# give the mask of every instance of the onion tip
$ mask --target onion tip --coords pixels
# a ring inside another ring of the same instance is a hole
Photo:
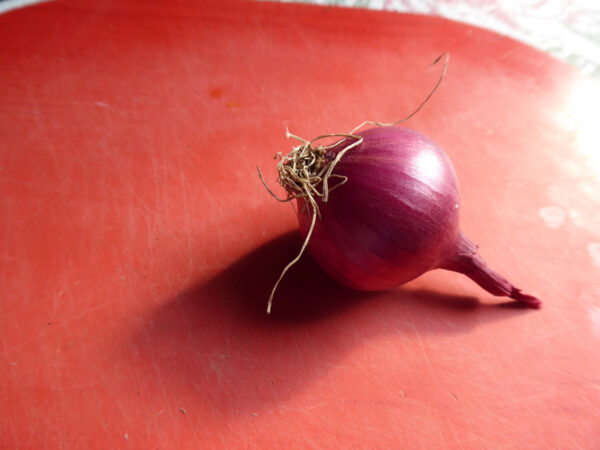
[[[520,289],[513,287],[509,297],[526,306],[530,308],[539,309],[542,304],[541,300],[534,296],[522,293]]]

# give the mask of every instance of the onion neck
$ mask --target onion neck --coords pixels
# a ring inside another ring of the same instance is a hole
[[[473,243],[470,239],[460,232],[458,244],[454,255],[441,265],[441,268],[461,273],[467,276],[488,292],[496,296],[505,296],[513,299],[528,307],[537,308],[541,307],[541,302],[538,298],[523,293],[500,274],[491,269],[479,254],[477,254],[477,245]]]

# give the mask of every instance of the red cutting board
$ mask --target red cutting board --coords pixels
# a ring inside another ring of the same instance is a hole
[[[600,448],[600,179],[598,90],[567,65],[507,38],[476,28],[432,17],[260,2],[116,1],[65,0],[16,11],[0,16],[0,433],[1,447],[44,448]],[[456,168],[463,195],[462,226],[492,267],[545,302],[540,311],[508,307],[459,274],[437,271],[391,292],[365,294],[349,291],[328,280],[308,257],[292,270],[277,295],[271,317],[264,313],[268,294],[282,267],[295,255],[301,244],[292,207],[275,202],[262,187],[254,167],[260,164],[272,185],[276,178],[273,155],[292,147],[283,130],[309,138],[321,133],[346,132],[365,119],[391,121],[406,115],[422,100],[438,78],[441,67],[429,65],[444,50],[452,54],[447,76],[436,95],[408,125],[430,136],[446,149]]]

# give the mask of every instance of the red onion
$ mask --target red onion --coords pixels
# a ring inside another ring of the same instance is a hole
[[[441,268],[465,274],[489,292],[497,296],[507,296],[535,309],[542,304],[537,298],[524,294],[499,274],[493,271],[476,252],[478,248],[459,230],[459,215],[460,203],[457,179],[450,160],[440,147],[423,134],[402,127],[376,127],[356,134],[364,141],[346,153],[335,166],[335,174],[347,178],[347,182],[328,196],[328,202],[317,200],[320,217],[316,222],[308,246],[310,252],[325,272],[344,286],[359,290],[384,290],[399,286],[430,270]],[[301,232],[306,236],[312,223],[310,211],[304,199],[298,199],[298,214]],[[348,137],[330,151],[330,155],[340,151],[353,141]]]
[[[259,170],[259,175],[268,191],[280,201],[297,200],[300,227],[305,239],[299,254],[283,271],[272,291],[267,308],[269,313],[276,288],[288,269],[297,262],[307,247],[323,270],[340,283],[356,290],[384,290],[399,286],[430,270],[441,268],[465,274],[490,293],[499,296],[508,296],[529,307],[538,308],[542,304],[538,298],[523,293],[503,277],[491,269],[477,253],[477,247],[459,229],[460,198],[456,176],[448,156],[429,138],[415,131],[394,126],[409,119],[418,112],[438,88],[446,72],[449,56],[445,54],[434,60],[434,65],[446,56],[442,75],[433,89],[415,111],[402,120],[389,124],[367,121],[348,134],[324,135],[310,141],[288,134],[303,143],[285,156],[278,154],[279,181],[287,193],[286,199],[279,199],[266,185]],[[325,146],[315,145],[316,141],[331,136],[343,138],[336,143]],[[355,133],[367,123],[378,127]]]

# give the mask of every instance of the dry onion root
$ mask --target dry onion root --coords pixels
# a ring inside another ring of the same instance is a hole
[[[317,220],[320,213],[316,198],[320,198],[322,202],[326,203],[330,192],[347,181],[347,177],[333,174],[333,169],[346,152],[362,143],[362,137],[349,134],[336,134],[320,136],[310,141],[305,140],[286,131],[287,137],[298,140],[303,143],[284,156],[279,152],[276,156],[279,160],[277,167],[280,183],[287,192],[287,197],[282,199],[275,195],[267,185],[259,169],[257,168],[260,178],[268,192],[281,203],[299,199],[303,199],[312,211],[312,219],[310,227],[299,253],[283,270],[279,278],[275,284],[268,300],[267,313],[270,313],[275,292],[279,284],[288,270],[299,261],[309,242]],[[342,137],[349,138],[353,141],[335,155],[330,153],[330,150],[338,146],[339,142],[326,146],[316,146],[314,142],[328,137]],[[339,181],[331,186],[329,184],[329,179],[335,179]]]

